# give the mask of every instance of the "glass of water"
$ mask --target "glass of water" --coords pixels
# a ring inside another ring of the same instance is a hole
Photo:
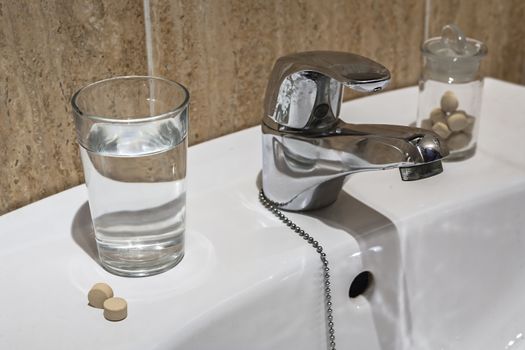
[[[123,76],[99,81],[86,86],[74,94],[71,100],[86,183],[88,190],[90,207],[100,260],[103,267],[112,273],[124,276],[147,276],[163,272],[175,266],[183,258],[184,252],[187,138],[189,93],[185,87],[175,82],[160,78],[147,76]]]

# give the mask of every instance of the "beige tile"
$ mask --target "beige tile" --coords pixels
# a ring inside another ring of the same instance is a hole
[[[74,90],[89,82],[113,75],[145,73],[145,50],[142,2],[101,0],[74,1],[64,0],[35,1],[31,0],[15,1],[0,0],[0,93],[0,214],[16,208],[82,182],[83,178],[69,105],[69,99]]]
[[[296,51],[328,49],[354,52],[375,59],[389,68],[393,74],[391,89],[415,84],[419,78],[420,64],[419,48],[423,34],[424,0],[380,0],[374,1],[340,0],[323,1],[313,0],[151,0],[154,73],[185,83],[192,93],[191,108],[190,143],[196,143],[258,124],[262,116],[262,102],[270,70],[277,57]],[[87,82],[114,75],[146,73],[144,27],[141,1],[125,0],[92,0],[80,1],[58,0],[32,0],[14,1],[0,0],[0,114],[0,214],[59,191],[83,181],[68,100],[73,91]],[[520,44],[524,34],[525,3],[519,0],[491,1],[460,0],[431,0],[430,33],[436,35],[442,25],[451,21],[458,23],[468,35],[486,41],[490,53],[482,67],[486,75],[525,84],[525,46]]]
[[[152,0],[153,56],[155,73],[178,81],[189,87],[191,93],[190,132],[190,143],[196,143],[258,124],[262,116],[262,103],[269,74],[274,62],[278,57],[292,52],[310,50],[333,50],[348,51],[364,55],[381,62],[393,72],[392,89],[417,83],[420,68],[419,47],[422,39],[424,3],[418,0],[392,1],[388,0],[376,1],[334,0],[329,2],[314,0],[292,1],[192,0]]]
[[[525,16],[525,1],[519,0],[431,0],[431,12],[429,24],[429,31],[431,36],[439,35],[442,27],[449,23],[455,23],[462,29],[465,35],[485,42],[488,47],[489,52],[482,64],[482,71],[484,75],[517,83],[525,84],[525,46],[522,41],[525,36],[525,25],[523,25]]]

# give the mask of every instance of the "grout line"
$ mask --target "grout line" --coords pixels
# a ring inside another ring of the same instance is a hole
[[[154,76],[153,62],[152,39],[152,26],[151,22],[150,9],[151,9],[149,0],[143,0],[144,12],[145,37],[146,45],[147,71],[147,76]],[[155,82],[151,79],[149,82],[149,111],[151,116],[155,115]]]
[[[428,38],[429,40],[429,28],[431,12],[431,1],[433,0],[425,0],[425,5],[424,24],[424,40],[425,42]]]
[[[143,0],[144,12],[145,36],[146,46],[147,68],[147,73],[150,77],[154,75],[153,62],[152,38],[152,28],[150,12],[150,0]]]

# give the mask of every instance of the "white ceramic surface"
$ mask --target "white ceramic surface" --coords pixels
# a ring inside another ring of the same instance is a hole
[[[97,264],[84,185],[76,187],[0,217],[0,349],[323,349],[326,345],[320,261],[315,251],[268,213],[257,201],[258,177],[261,165],[260,130],[256,127],[189,148],[188,158],[188,208],[186,257],[176,268],[157,276],[134,279],[112,276]],[[464,162],[444,164],[444,174],[416,182],[402,182],[397,170],[352,175],[336,203],[328,208],[306,214],[290,214],[291,218],[320,241],[330,258],[338,349],[384,350],[399,349],[439,350],[444,349],[525,349],[525,214],[525,88],[491,79],[486,80],[477,155]],[[354,122],[407,124],[415,119],[417,88],[407,88],[349,102],[343,105],[343,119]],[[103,319],[101,310],[88,307],[86,295],[92,284],[103,281],[112,285],[116,294],[129,300],[129,318],[114,324]],[[374,286],[366,296],[350,299],[347,292],[354,277],[364,269],[374,273]]]

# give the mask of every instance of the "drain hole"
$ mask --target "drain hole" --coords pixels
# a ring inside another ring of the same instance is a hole
[[[368,271],[365,271],[358,274],[354,279],[351,284],[349,291],[349,298],[355,298],[369,290],[373,283],[373,277],[372,273]]]

